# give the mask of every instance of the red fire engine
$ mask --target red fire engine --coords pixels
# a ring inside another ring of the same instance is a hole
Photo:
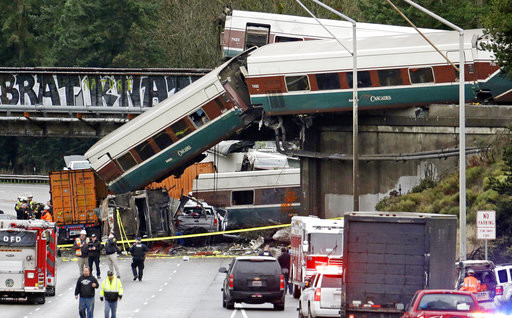
[[[40,220],[20,220],[0,219],[0,298],[27,298],[27,302],[44,304],[46,295],[55,296],[56,274],[56,223]]]
[[[343,243],[343,220],[320,219],[320,218],[313,216],[306,217],[302,216],[293,216],[291,223],[291,242],[290,277],[293,284],[293,297],[298,298],[305,285],[306,280],[317,272],[317,267],[332,265],[342,267]]]

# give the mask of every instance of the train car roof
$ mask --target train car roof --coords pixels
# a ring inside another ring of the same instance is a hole
[[[352,55],[335,40],[318,40],[312,41],[278,43],[266,45],[251,53],[248,59],[248,76],[255,76],[285,74],[307,72],[323,72],[333,70],[352,70]],[[418,34],[404,34],[391,36],[382,36],[358,39],[357,46],[358,69],[370,68],[402,67],[419,60],[426,64],[447,64],[446,60],[440,55]],[[443,53],[450,51],[450,59],[458,64],[459,35],[456,31],[446,31],[426,35]],[[473,60],[473,56],[468,56],[467,50],[474,48],[475,37],[483,35],[483,29],[465,30],[464,45],[467,62]],[[352,41],[351,36],[340,40],[347,49],[352,50]]]
[[[115,142],[126,137],[129,133],[133,132],[136,128],[144,125],[154,120],[166,112],[171,108],[178,106],[182,102],[189,98],[193,94],[211,85],[218,74],[231,61],[228,61],[223,64],[184,88],[170,97],[142,113],[132,120],[126,123],[104,137],[94,144],[84,155],[88,159],[97,154],[102,153]],[[157,132],[165,127],[155,127],[152,131]],[[191,109],[182,109],[184,114],[188,113]],[[144,140],[142,136],[138,137],[137,142]],[[209,99],[204,95],[203,102]],[[198,105],[196,100],[193,109]],[[180,119],[184,116],[180,116],[174,119]],[[172,122],[168,122],[166,126],[170,125]]]
[[[290,35],[331,38],[331,36],[313,17],[297,16],[269,13],[237,10],[233,10],[232,14],[233,22],[231,27],[246,29],[246,23],[241,23],[238,26],[235,20],[240,19],[243,21],[250,20],[262,24],[266,24],[271,26],[271,33],[281,33]],[[401,26],[382,24],[357,22],[356,27],[362,36],[390,35],[394,34],[413,33],[417,32],[413,27]],[[352,23],[347,21],[328,19],[319,19],[323,25],[329,27],[331,32],[337,30],[344,29],[352,35]],[[426,33],[435,32],[441,32],[445,30],[436,29],[420,28],[421,31]],[[332,32],[338,36],[340,32]]]

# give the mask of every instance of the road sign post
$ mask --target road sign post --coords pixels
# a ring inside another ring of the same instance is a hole
[[[477,211],[477,239],[485,239],[485,259],[488,260],[488,240],[496,240],[496,212],[493,210],[487,210],[483,211]]]

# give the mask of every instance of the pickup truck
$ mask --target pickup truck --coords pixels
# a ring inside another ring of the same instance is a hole
[[[184,235],[189,234],[205,233],[210,232],[215,232],[219,231],[220,219],[219,215],[216,209],[205,202],[199,201],[191,197],[187,197],[183,196],[181,200],[182,202],[174,216],[174,220],[176,231]],[[192,245],[201,244],[207,240],[203,237],[202,237],[185,240]]]

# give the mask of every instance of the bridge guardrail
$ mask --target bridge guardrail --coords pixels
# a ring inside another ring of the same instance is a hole
[[[0,183],[49,183],[49,176],[47,175],[22,175],[4,174],[0,174]]]

